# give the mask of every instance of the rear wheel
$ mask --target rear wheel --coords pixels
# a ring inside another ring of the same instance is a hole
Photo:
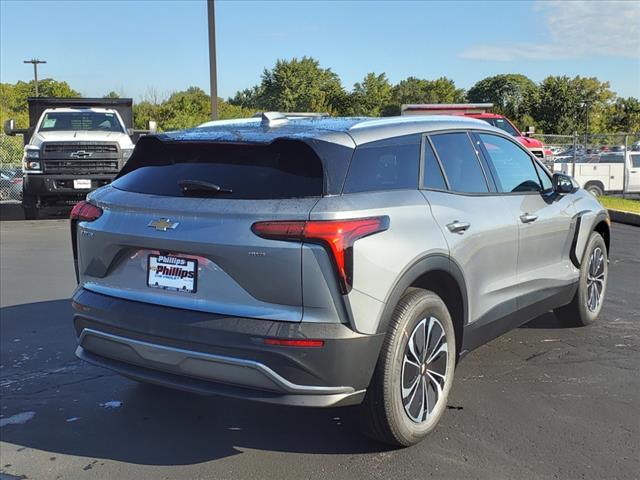
[[[594,231],[590,237],[582,259],[577,291],[571,303],[563,307],[554,310],[555,315],[567,326],[585,326],[595,321],[600,313],[606,292],[608,277],[608,262],[606,245],[601,235]]]
[[[383,442],[396,445],[407,446],[417,443],[433,430],[446,409],[447,399],[453,380],[456,355],[455,333],[450,315],[442,299],[433,292],[417,289],[405,295],[396,308],[370,385],[362,408],[363,424],[366,433]]]
[[[602,196],[604,194],[603,189],[599,184],[592,183],[587,185],[586,188],[587,191],[596,197]]]

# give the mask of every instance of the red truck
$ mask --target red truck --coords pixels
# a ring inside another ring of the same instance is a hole
[[[504,116],[489,112],[493,107],[493,103],[480,103],[474,104],[470,103],[468,104],[406,104],[402,105],[401,112],[401,116],[416,115],[458,115],[470,117],[482,120],[492,125],[505,131],[514,137],[537,157],[543,160],[548,156],[552,155],[551,151],[545,147],[543,143],[536,139],[529,137],[530,133],[521,133],[513,123]]]

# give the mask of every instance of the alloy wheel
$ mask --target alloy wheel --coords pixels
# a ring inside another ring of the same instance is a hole
[[[440,321],[433,317],[429,317],[421,320],[416,326],[409,337],[403,359],[401,381],[401,390],[402,402],[406,413],[413,422],[421,423],[429,419],[438,403],[442,400],[448,365],[448,345],[444,328]]]
[[[605,275],[604,254],[601,248],[597,247],[592,252],[589,258],[587,277],[587,291],[586,305],[590,312],[596,312],[600,305],[605,285]]]

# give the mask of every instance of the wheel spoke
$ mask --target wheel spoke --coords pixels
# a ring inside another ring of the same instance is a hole
[[[448,346],[446,342],[441,344],[439,348],[433,353],[432,354],[427,361],[427,363],[430,363],[435,359],[442,353],[444,352],[448,352]]]
[[[407,400],[407,397],[411,396],[411,397],[407,403],[407,405],[409,405],[413,399],[415,395],[417,388],[416,388],[422,376],[418,374],[410,387],[406,389],[403,384],[402,387],[402,394],[403,400]]]

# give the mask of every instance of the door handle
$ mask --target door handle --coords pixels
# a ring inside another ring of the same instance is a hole
[[[461,222],[457,220],[449,224],[447,224],[447,228],[453,233],[457,233],[462,234],[470,227],[470,224],[465,222]]]
[[[538,216],[532,214],[526,213],[522,215],[520,217],[522,223],[530,223],[536,221],[538,218]]]

